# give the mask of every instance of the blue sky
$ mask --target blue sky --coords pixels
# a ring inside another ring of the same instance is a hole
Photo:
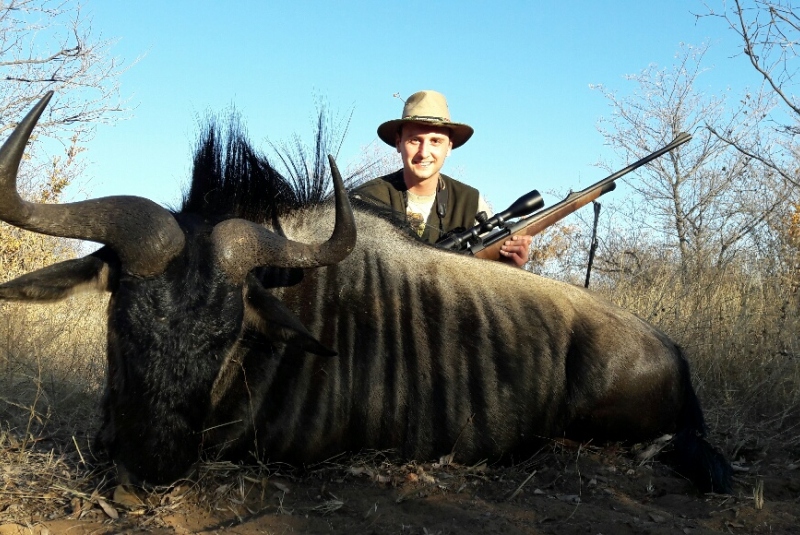
[[[560,193],[544,197],[549,206],[570,188],[578,190],[606,176],[595,164],[601,156],[616,161],[596,128],[597,120],[611,111],[605,98],[588,86],[599,83],[625,94],[635,89],[623,76],[642,71],[651,63],[670,66],[681,43],[712,44],[704,64],[712,70],[702,77],[709,93],[757,84],[744,58],[734,56],[740,48],[734,34],[717,19],[697,19],[693,14],[706,11],[701,1],[645,2],[640,0],[535,2],[531,1],[391,2],[150,1],[108,2],[89,0],[83,10],[93,18],[93,32],[105,39],[119,39],[111,51],[128,62],[141,58],[121,78],[121,92],[133,109],[131,118],[111,126],[100,126],[87,154],[88,166],[83,188],[90,196],[133,194],[176,205],[189,174],[191,154],[200,117],[235,106],[242,115],[253,143],[266,148],[266,140],[289,140],[294,133],[310,140],[317,96],[325,99],[332,110],[344,115],[353,109],[352,123],[338,160],[343,167],[359,158],[359,151],[377,140],[375,130],[380,122],[401,116],[402,104],[393,94],[408,95],[422,89],[435,89],[447,95],[453,120],[471,124],[477,132],[467,144],[453,152],[444,170],[479,188],[498,210],[532,188]]]

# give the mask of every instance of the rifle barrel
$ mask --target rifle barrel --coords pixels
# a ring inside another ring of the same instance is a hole
[[[616,172],[596,183],[573,195],[578,196],[582,194],[607,183],[613,182],[623,176],[644,165],[670,151],[687,142],[692,138],[691,134],[685,132],[681,132],[667,145],[631,164],[623,169]]]
[[[508,232],[499,233],[490,237],[482,243],[473,245],[470,250],[475,257],[487,259],[499,260],[502,243],[513,235],[525,235],[534,236],[563,218],[615,188],[615,181],[625,175],[685,143],[691,139],[691,134],[682,132],[667,145],[580,191],[571,193],[563,200],[549,208],[536,213],[507,226]]]

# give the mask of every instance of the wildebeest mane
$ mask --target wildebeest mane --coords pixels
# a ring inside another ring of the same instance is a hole
[[[309,198],[300,182],[286,178],[274,168],[263,154],[253,148],[237,115],[232,115],[223,127],[217,118],[208,119],[199,137],[193,160],[193,167],[190,187],[184,197],[180,212],[197,214],[212,221],[217,221],[233,217],[246,219],[256,222],[273,222],[282,214],[324,199],[320,198]]]

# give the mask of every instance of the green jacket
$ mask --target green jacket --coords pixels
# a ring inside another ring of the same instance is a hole
[[[475,217],[478,211],[479,191],[442,173],[436,199],[426,222],[425,229],[421,237],[425,241],[434,244],[446,233],[456,229],[466,229],[475,225]],[[353,190],[353,197],[390,209],[397,220],[406,225],[407,188],[403,179],[403,169],[369,181]]]

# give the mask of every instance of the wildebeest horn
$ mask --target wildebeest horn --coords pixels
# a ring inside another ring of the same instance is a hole
[[[212,233],[212,239],[220,265],[232,281],[239,283],[243,281],[248,272],[256,266],[265,265],[287,268],[311,268],[335,264],[346,258],[355,246],[356,238],[356,229],[353,214],[341,175],[332,156],[328,156],[333,180],[336,212],[334,229],[329,241],[319,244],[304,244],[287,239],[253,222],[242,219],[233,219],[224,221],[216,225]]]
[[[0,149],[0,219],[19,228],[48,235],[94,241],[108,245],[117,253],[126,272],[140,276],[150,276],[163,272],[168,262],[183,249],[184,235],[171,213],[148,199],[130,196],[113,196],[79,202],[56,205],[29,203],[20,197],[17,190],[17,174],[25,147],[35,126],[53,94],[51,90],[38,102],[18,125]]]

